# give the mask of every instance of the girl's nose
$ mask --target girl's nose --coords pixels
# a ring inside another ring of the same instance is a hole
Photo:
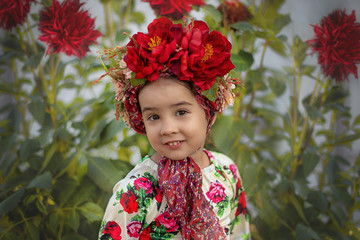
[[[172,119],[162,119],[161,131],[161,135],[167,135],[175,133],[178,131],[176,124]]]

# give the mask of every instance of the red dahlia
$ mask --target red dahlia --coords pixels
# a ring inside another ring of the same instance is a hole
[[[315,38],[308,40],[308,43],[312,46],[313,52],[318,52],[318,63],[320,64],[324,74],[334,79],[338,82],[341,82],[348,79],[348,75],[353,74],[357,79],[357,68],[356,64],[360,63],[360,23],[356,23],[355,11],[352,11],[352,14],[348,15],[344,11],[336,10],[322,19],[320,25],[314,25]]]
[[[218,9],[223,15],[225,10],[226,18],[229,24],[232,24],[241,21],[246,21],[253,17],[252,16],[247,7],[238,0],[230,0],[224,2],[224,5],[219,5]]]
[[[9,30],[18,25],[23,23],[30,9],[30,2],[34,2],[34,0],[4,0],[0,1],[0,27]]]
[[[95,30],[94,19],[90,17],[88,12],[80,9],[84,4],[79,2],[79,0],[65,0],[60,4],[57,0],[53,0],[52,5],[41,10],[40,14],[39,29],[42,34],[38,39],[48,44],[48,48],[47,53],[52,52],[58,53],[63,52],[70,56],[71,55],[76,55],[81,59],[89,50],[89,46],[94,43],[97,43],[96,39],[102,35],[99,31]]]
[[[175,20],[178,20],[191,11],[191,6],[189,5],[201,6],[205,4],[203,0],[142,0],[145,2],[149,2],[151,7],[152,7],[157,15],[166,16],[171,18]]]

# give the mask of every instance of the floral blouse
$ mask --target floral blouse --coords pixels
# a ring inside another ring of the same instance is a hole
[[[129,172],[127,176],[115,185],[112,196],[106,209],[99,233],[99,239],[119,240],[122,239],[182,239],[180,226],[176,219],[170,218],[168,213],[166,200],[159,189],[157,172],[158,164],[152,161],[148,155]],[[245,194],[237,167],[232,160],[225,155],[215,152],[205,150],[211,161],[211,165],[202,169],[202,173],[203,183],[202,188],[204,195],[209,202],[217,216],[220,224],[223,228],[228,239],[243,240],[250,240],[249,217],[247,212]]]

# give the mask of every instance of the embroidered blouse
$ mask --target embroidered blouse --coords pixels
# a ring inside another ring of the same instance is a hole
[[[145,156],[128,174],[125,178],[120,181],[114,186],[113,193],[106,209],[99,233],[99,239],[117,240],[124,239],[182,239],[179,222],[175,219],[169,218],[168,208],[166,200],[159,189],[157,169],[158,171],[158,164],[152,161],[149,156]],[[205,150],[211,160],[211,165],[202,169],[201,170],[203,181],[202,186],[203,194],[210,204],[224,230],[227,239],[244,240],[250,240],[249,218],[246,205],[245,193],[237,167],[231,159],[223,154],[212,151]]]

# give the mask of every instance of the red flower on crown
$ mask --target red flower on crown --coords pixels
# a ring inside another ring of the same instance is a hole
[[[185,80],[187,81],[192,80],[200,89],[205,90],[210,89],[216,81],[217,76],[222,76],[228,73],[230,70],[235,68],[230,59],[231,44],[227,39],[227,38],[217,31],[213,31],[209,33],[209,29],[205,22],[201,21],[195,21],[185,28],[185,34],[181,41],[181,47],[184,51],[179,62],[178,62],[173,66],[172,70],[180,80]]]
[[[176,40],[170,30],[173,24],[169,19],[162,17],[164,18],[156,19],[148,26],[148,34],[140,32],[132,36],[131,41],[127,45],[127,54],[124,58],[128,68],[137,74],[134,78],[141,79],[146,77],[148,81],[153,81],[159,78],[160,72],[165,71],[167,64],[168,66],[173,59],[169,57],[176,51]]]
[[[339,10],[335,10],[330,14],[322,19],[320,25],[314,25],[315,38],[308,40],[309,45],[311,45],[314,52],[318,52],[318,63],[320,64],[324,74],[334,79],[338,82],[341,82],[348,78],[351,73],[357,78],[357,68],[356,64],[360,63],[360,23],[356,23],[355,10],[348,16],[343,9],[343,11]]]
[[[52,5],[41,10],[40,13],[39,29],[41,32],[39,39],[48,45],[47,53],[53,52],[58,53],[63,52],[69,55],[75,55],[81,58],[89,51],[89,46],[94,43],[97,43],[96,39],[102,35],[99,31],[95,30],[94,19],[90,17],[88,12],[80,8],[85,4],[78,1],[80,0],[65,0],[60,4],[57,0],[53,0]]]
[[[0,27],[1,27],[7,30],[11,30],[14,27],[24,22],[30,10],[30,2],[35,2],[35,0],[2,0],[4,1],[0,1]]]
[[[200,6],[204,5],[205,4],[203,0],[142,0],[145,2],[149,2],[151,7],[153,8],[156,14],[157,15],[166,16],[171,18],[175,20],[178,20],[191,11],[191,5]]]

